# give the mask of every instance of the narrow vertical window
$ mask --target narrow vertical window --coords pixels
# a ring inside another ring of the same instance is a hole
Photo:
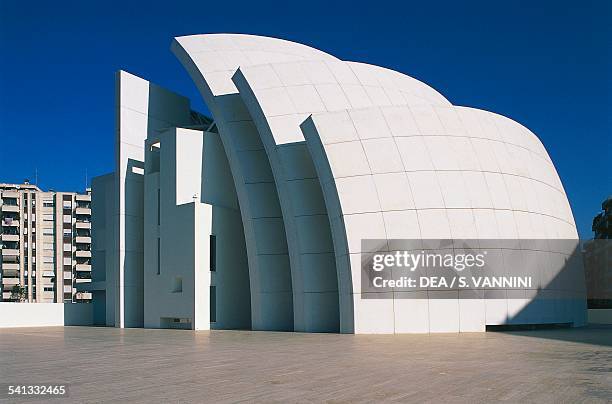
[[[160,238],[157,238],[157,275],[160,275],[161,271],[161,255],[160,242]]]
[[[216,322],[216,286],[210,286],[210,322]]]
[[[157,192],[157,224],[160,225],[161,213],[161,199],[160,190],[158,187]]]
[[[210,271],[214,272],[215,270],[216,272],[216,236],[214,235],[210,235]]]

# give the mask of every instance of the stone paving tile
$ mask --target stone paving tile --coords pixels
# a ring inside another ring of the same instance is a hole
[[[31,384],[69,384],[70,396],[54,402],[313,402],[480,402],[543,403],[612,402],[612,328],[595,328],[495,333],[418,335],[352,335],[281,333],[274,332],[155,330],[78,327],[0,329],[0,383]],[[22,403],[31,400],[22,399],[0,401]]]

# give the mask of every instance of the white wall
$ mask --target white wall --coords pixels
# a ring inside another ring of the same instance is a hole
[[[202,132],[188,129],[170,129],[156,137],[152,137],[148,143],[159,142],[159,152],[147,151],[147,159],[152,158],[159,159],[159,164],[155,168],[147,161],[147,173],[145,177],[145,205],[144,209],[145,231],[144,258],[145,262],[144,283],[144,326],[148,328],[166,327],[168,319],[189,319],[191,329],[209,329],[208,294],[210,283],[210,275],[208,271],[208,245],[200,241],[201,236],[207,241],[211,225],[211,207],[200,202],[201,173],[203,137]],[[181,290],[175,290],[180,279]],[[160,244],[160,252],[158,256],[158,236]],[[158,207],[158,189],[160,194]]]
[[[216,321],[212,328],[251,328],[249,276],[243,229],[235,191],[222,145],[218,134],[179,128],[168,130],[149,139],[145,158],[144,269],[144,326],[152,328],[177,326],[171,319],[188,319],[179,326],[205,330],[210,328],[210,288],[213,284],[217,289]],[[210,235],[215,234],[217,247],[216,272],[211,272]],[[182,292],[175,291],[178,277],[182,281]],[[158,237],[160,249],[158,256]]]
[[[144,142],[148,135],[156,134],[160,129],[183,125],[189,125],[191,121],[189,100],[138,77],[120,70],[117,75],[117,125],[116,154],[117,208],[115,215],[117,226],[115,246],[118,269],[118,286],[115,304],[116,309],[115,322],[117,327],[143,327],[144,300],[143,283],[144,260],[143,253],[143,240]]]
[[[92,325],[92,309],[93,305],[89,303],[28,303],[0,302],[0,328],[21,327],[40,327],[53,326],[76,325]]]

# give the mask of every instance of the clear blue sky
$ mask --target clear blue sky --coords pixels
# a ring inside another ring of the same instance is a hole
[[[61,190],[83,190],[86,167],[90,177],[112,171],[114,154],[114,72],[122,68],[192,98],[193,108],[207,112],[192,82],[168,48],[173,37],[188,34],[230,32],[275,36],[311,45],[345,60],[362,61],[395,69],[428,83],[447,97],[452,103],[495,111],[526,125],[540,137],[556,165],[571,203],[581,236],[591,237],[590,223],[604,198],[612,192],[612,1],[416,1],[326,2],[197,1],[44,1],[0,0],[0,182],[17,182],[34,177],[37,168],[40,187]],[[50,150],[62,152],[63,158],[51,157]]]

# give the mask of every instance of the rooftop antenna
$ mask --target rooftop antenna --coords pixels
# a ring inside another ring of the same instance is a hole
[[[88,186],[88,172],[86,167],[85,169],[85,190],[87,190]]]

